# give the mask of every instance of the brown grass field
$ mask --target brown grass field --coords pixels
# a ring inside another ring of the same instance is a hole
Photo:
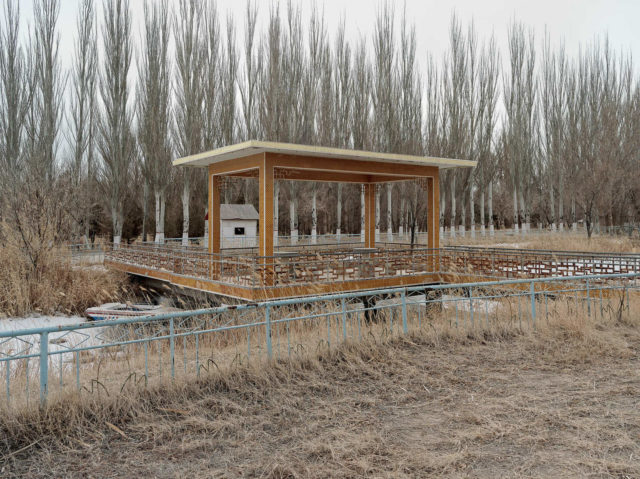
[[[630,316],[621,319],[613,315],[589,319],[580,314],[558,314],[534,331],[503,327],[466,332],[439,325],[404,336],[373,335],[360,344],[346,343],[331,351],[293,360],[220,369],[202,379],[163,385],[111,399],[68,398],[42,411],[33,411],[0,418],[0,477],[431,477],[640,477],[640,331],[640,316],[634,307]]]
[[[584,232],[570,232],[558,233],[546,232],[520,236],[514,235],[505,236],[504,230],[497,230],[494,238],[487,236],[483,237],[476,231],[476,238],[471,238],[470,233],[466,232],[466,237],[447,238],[442,241],[443,245],[460,245],[533,249],[586,252],[635,253],[640,253],[640,239],[621,236],[595,235],[589,239]]]

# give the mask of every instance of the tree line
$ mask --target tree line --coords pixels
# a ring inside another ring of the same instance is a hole
[[[440,178],[440,227],[454,234],[498,228],[528,229],[537,224],[555,230],[585,224],[589,235],[598,224],[613,225],[636,221],[638,213],[640,142],[640,89],[630,52],[614,49],[605,36],[584,44],[577,55],[569,56],[562,44],[554,46],[547,31],[541,36],[516,20],[507,26],[508,50],[500,52],[495,37],[480,38],[472,21],[465,26],[455,15],[451,16],[448,49],[442,57],[417,51],[415,26],[389,3],[380,4],[371,35],[348,42],[344,20],[330,30],[323,14],[314,8],[307,19],[293,3],[269,5],[264,29],[258,24],[258,4],[248,0],[243,18],[222,17],[214,0],[145,1],[141,32],[134,31],[128,0],[79,0],[72,67],[64,70],[60,56],[59,0],[34,0],[33,26],[22,36],[18,1],[5,0],[0,27],[0,241],[17,241],[36,259],[40,245],[110,234],[114,241],[153,234],[156,238],[202,236],[206,201],[206,173],[171,166],[172,159],[251,139],[477,160],[478,168],[445,172]],[[361,228],[361,192],[357,185],[277,182],[279,233],[359,233]],[[383,186],[378,190],[377,227],[385,232],[426,229],[426,196],[419,183]],[[223,201],[258,204],[254,179],[227,180]],[[238,21],[242,22],[242,36],[237,33]]]

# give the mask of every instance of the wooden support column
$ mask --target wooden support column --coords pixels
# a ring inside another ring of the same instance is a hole
[[[263,279],[266,285],[273,285],[273,261],[264,257],[272,258],[274,254],[274,233],[273,229],[274,219],[274,173],[273,160],[268,153],[264,153],[259,168],[259,256],[264,259]]]
[[[427,247],[431,250],[435,250],[439,249],[439,234],[440,230],[439,225],[439,210],[440,206],[439,187],[439,176],[437,172],[434,177],[429,177],[427,183],[427,194],[428,202],[427,207],[428,243]],[[434,251],[430,265],[432,271],[439,271],[439,260],[438,253]]]
[[[439,239],[440,227],[440,201],[439,178],[439,172],[437,169],[435,176],[431,179],[432,183],[432,188],[433,192],[432,196],[433,200],[433,241],[433,249],[440,249]]]
[[[375,229],[376,223],[375,218],[376,196],[376,183],[364,183],[365,193],[365,242],[364,247],[371,248],[375,247]]]
[[[427,180],[427,245],[428,249],[434,249],[434,206],[435,202],[434,195],[434,181],[432,177],[428,177]]]
[[[209,236],[208,241],[210,253],[220,253],[221,245],[221,235],[220,230],[221,226],[220,217],[220,189],[222,178],[216,175],[210,175],[209,190],[209,209],[208,213],[209,231]]]

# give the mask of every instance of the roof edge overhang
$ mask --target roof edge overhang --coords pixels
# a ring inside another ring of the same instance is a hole
[[[440,169],[472,167],[477,165],[477,161],[390,153],[380,153],[367,151],[285,143],[253,140],[244,142],[180,158],[173,161],[173,166],[182,166],[203,168],[218,162],[245,157],[265,152],[288,155],[299,155],[361,161],[375,161],[383,163],[409,164],[438,167]]]

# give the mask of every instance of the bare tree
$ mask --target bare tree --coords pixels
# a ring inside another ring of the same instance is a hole
[[[254,2],[248,1],[246,8],[244,46],[244,74],[243,81],[239,83],[239,90],[241,99],[243,118],[243,135],[245,140],[258,139],[258,134],[257,123],[258,119],[257,110],[257,99],[259,96],[258,83],[261,66],[261,58],[260,51],[256,49],[256,41],[255,37],[257,17],[258,11],[257,6]]]
[[[529,189],[532,183],[530,179],[535,175],[535,165],[536,139],[535,135],[536,121],[535,40],[533,32],[526,33],[523,24],[513,23],[509,28],[509,52],[510,68],[503,80],[504,101],[506,114],[505,121],[504,141],[505,155],[508,159],[513,192],[514,216],[514,229],[517,230],[520,222],[526,232],[530,223]]]
[[[207,43],[204,37],[205,32],[203,22],[205,15],[203,4],[196,0],[181,0],[174,28],[176,63],[176,77],[175,82],[176,100],[174,133],[175,143],[179,156],[186,156],[197,153],[203,148],[203,106],[205,93],[204,82],[207,66]],[[191,186],[192,172],[188,167],[181,170],[183,180],[182,199],[183,214],[182,235],[183,245],[187,245],[189,236],[189,216],[191,196]]]
[[[479,166],[475,176],[479,186],[481,195],[480,208],[481,232],[485,234],[485,187],[488,191],[489,232],[494,235],[493,212],[493,185],[496,173],[496,156],[493,150],[495,129],[497,117],[496,108],[498,97],[499,57],[494,37],[492,36],[489,41],[483,48],[480,61],[479,72],[479,91],[478,122],[476,142],[476,152]]]
[[[103,24],[102,35],[104,58],[100,74],[100,86],[102,102],[102,112],[99,124],[99,132],[98,147],[102,161],[101,175],[111,215],[114,244],[120,244],[124,220],[124,204],[132,165],[136,155],[134,138],[132,132],[132,114],[128,103],[129,97],[128,74],[130,66],[132,50],[131,41],[131,20],[128,0],[114,0],[103,2]]]
[[[169,134],[171,121],[170,91],[171,91],[169,51],[170,22],[168,4],[164,1],[153,3],[145,2],[144,7],[145,20],[144,35],[138,68],[137,111],[138,125],[137,136],[141,154],[145,186],[144,204],[146,209],[146,184],[150,185],[155,197],[155,242],[164,243],[166,196],[166,190],[170,181],[172,169],[171,162],[172,153]]]
[[[96,14],[93,0],[83,0],[78,14],[74,58],[71,79],[71,109],[68,121],[67,136],[73,156],[71,167],[71,173],[74,192],[74,200],[78,206],[76,224],[83,228],[85,243],[89,240],[92,217],[96,201],[95,189],[96,181],[94,158],[95,144],[96,114],[97,44]]]
[[[31,54],[36,66],[32,70],[34,77],[34,95],[32,101],[32,113],[28,130],[34,149],[30,152],[28,160],[29,172],[33,180],[40,179],[50,186],[53,182],[55,174],[58,135],[62,117],[64,92],[66,78],[63,74],[58,55],[59,41],[59,35],[56,30],[60,7],[59,0],[35,0],[34,5],[34,25],[32,47]]]
[[[462,158],[466,156],[469,149],[469,112],[465,107],[465,101],[467,82],[467,71],[468,65],[466,44],[460,23],[457,17],[453,14],[450,29],[450,45],[449,52],[444,59],[441,87],[443,91],[443,112],[445,124],[444,128],[447,145],[445,151],[446,156],[453,158]],[[458,192],[456,186],[457,172],[453,171],[445,173],[444,181],[449,187],[451,201],[450,210],[450,226],[453,237],[457,226],[456,211],[457,213],[456,200]]]
[[[8,0],[3,5],[3,21],[0,32],[0,175],[2,190],[7,192],[10,185],[15,185],[22,168],[22,143],[26,119],[31,97],[31,78],[19,39],[20,12],[18,1]]]
[[[349,127],[352,121],[353,107],[353,80],[351,62],[351,47],[345,39],[345,25],[343,20],[340,24],[336,33],[334,63],[334,106],[335,110],[334,141],[336,146],[343,148],[348,148],[351,144],[351,133]],[[337,191],[336,208],[336,235],[340,237],[342,229],[343,183],[336,184]]]

